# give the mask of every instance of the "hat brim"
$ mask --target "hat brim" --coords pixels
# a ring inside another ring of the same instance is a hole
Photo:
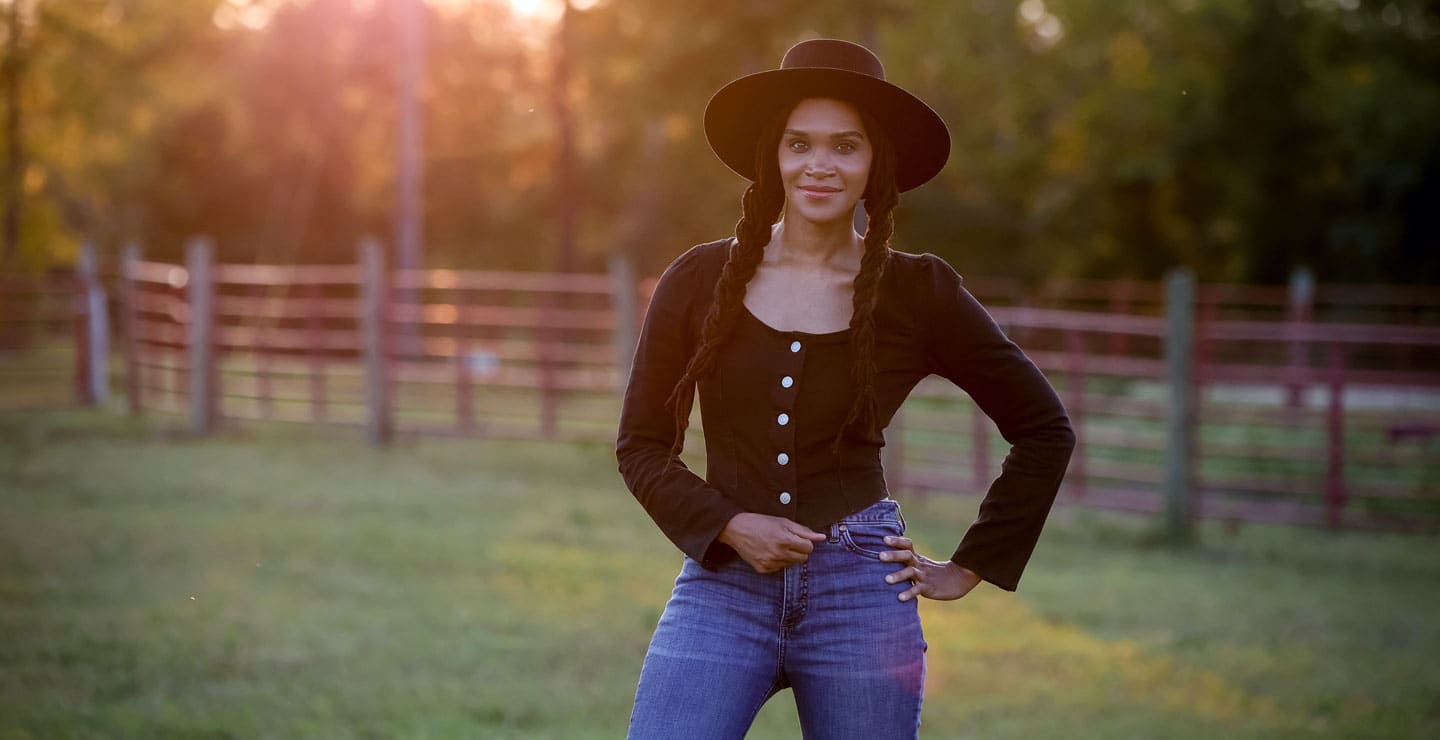
[[[923,101],[894,84],[864,74],[831,68],[790,68],[760,72],[734,80],[716,92],[707,105],[704,117],[705,134],[713,151],[731,169],[748,180],[755,181],[755,148],[765,124],[781,111],[805,98],[833,98],[849,102],[872,116],[884,130],[898,154],[897,189],[904,193],[932,179],[944,166],[950,151],[950,136],[942,119]]]

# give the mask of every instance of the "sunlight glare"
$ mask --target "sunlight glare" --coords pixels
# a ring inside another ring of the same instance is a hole
[[[212,16],[212,21],[215,26],[223,30],[230,30],[240,27],[253,31],[263,30],[283,3],[283,0],[227,0],[216,8]]]
[[[563,11],[564,0],[508,0],[508,4],[517,19],[544,23],[548,25],[558,20]]]
[[[504,5],[512,16],[519,21],[546,25],[557,23],[564,11],[565,0],[425,0],[440,10],[467,8],[475,4]],[[601,0],[570,0],[570,4],[575,10],[584,11],[599,5]]]

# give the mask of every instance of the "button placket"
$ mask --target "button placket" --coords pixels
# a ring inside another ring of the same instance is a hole
[[[771,396],[773,407],[769,425],[769,438],[773,445],[773,454],[771,466],[772,493],[784,511],[788,511],[795,503],[798,474],[798,467],[794,459],[796,434],[794,420],[795,402],[798,392],[806,347],[806,342],[794,334],[783,340],[778,359],[778,377],[774,377]]]

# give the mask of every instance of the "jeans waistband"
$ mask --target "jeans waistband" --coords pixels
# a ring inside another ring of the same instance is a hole
[[[861,510],[842,517],[837,523],[845,524],[883,522],[898,522],[903,529],[905,525],[905,521],[900,509],[899,503],[893,499],[887,498],[876,502]]]

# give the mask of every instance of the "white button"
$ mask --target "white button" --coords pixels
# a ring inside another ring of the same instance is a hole
[[[777,462],[782,466],[787,465],[789,460],[788,454],[782,452],[777,455]]]
[[[779,497],[780,504],[789,504],[791,500],[791,495],[788,491],[786,492],[782,492]]]
[[[780,413],[777,418],[777,422],[780,426],[784,426],[788,424],[789,420],[788,414],[784,413]]]
[[[787,375],[782,377],[781,384],[783,388],[790,388],[794,383],[793,377]]]
[[[796,353],[800,351],[801,347],[801,343],[798,341],[793,341],[790,345],[790,350],[792,353]]]

